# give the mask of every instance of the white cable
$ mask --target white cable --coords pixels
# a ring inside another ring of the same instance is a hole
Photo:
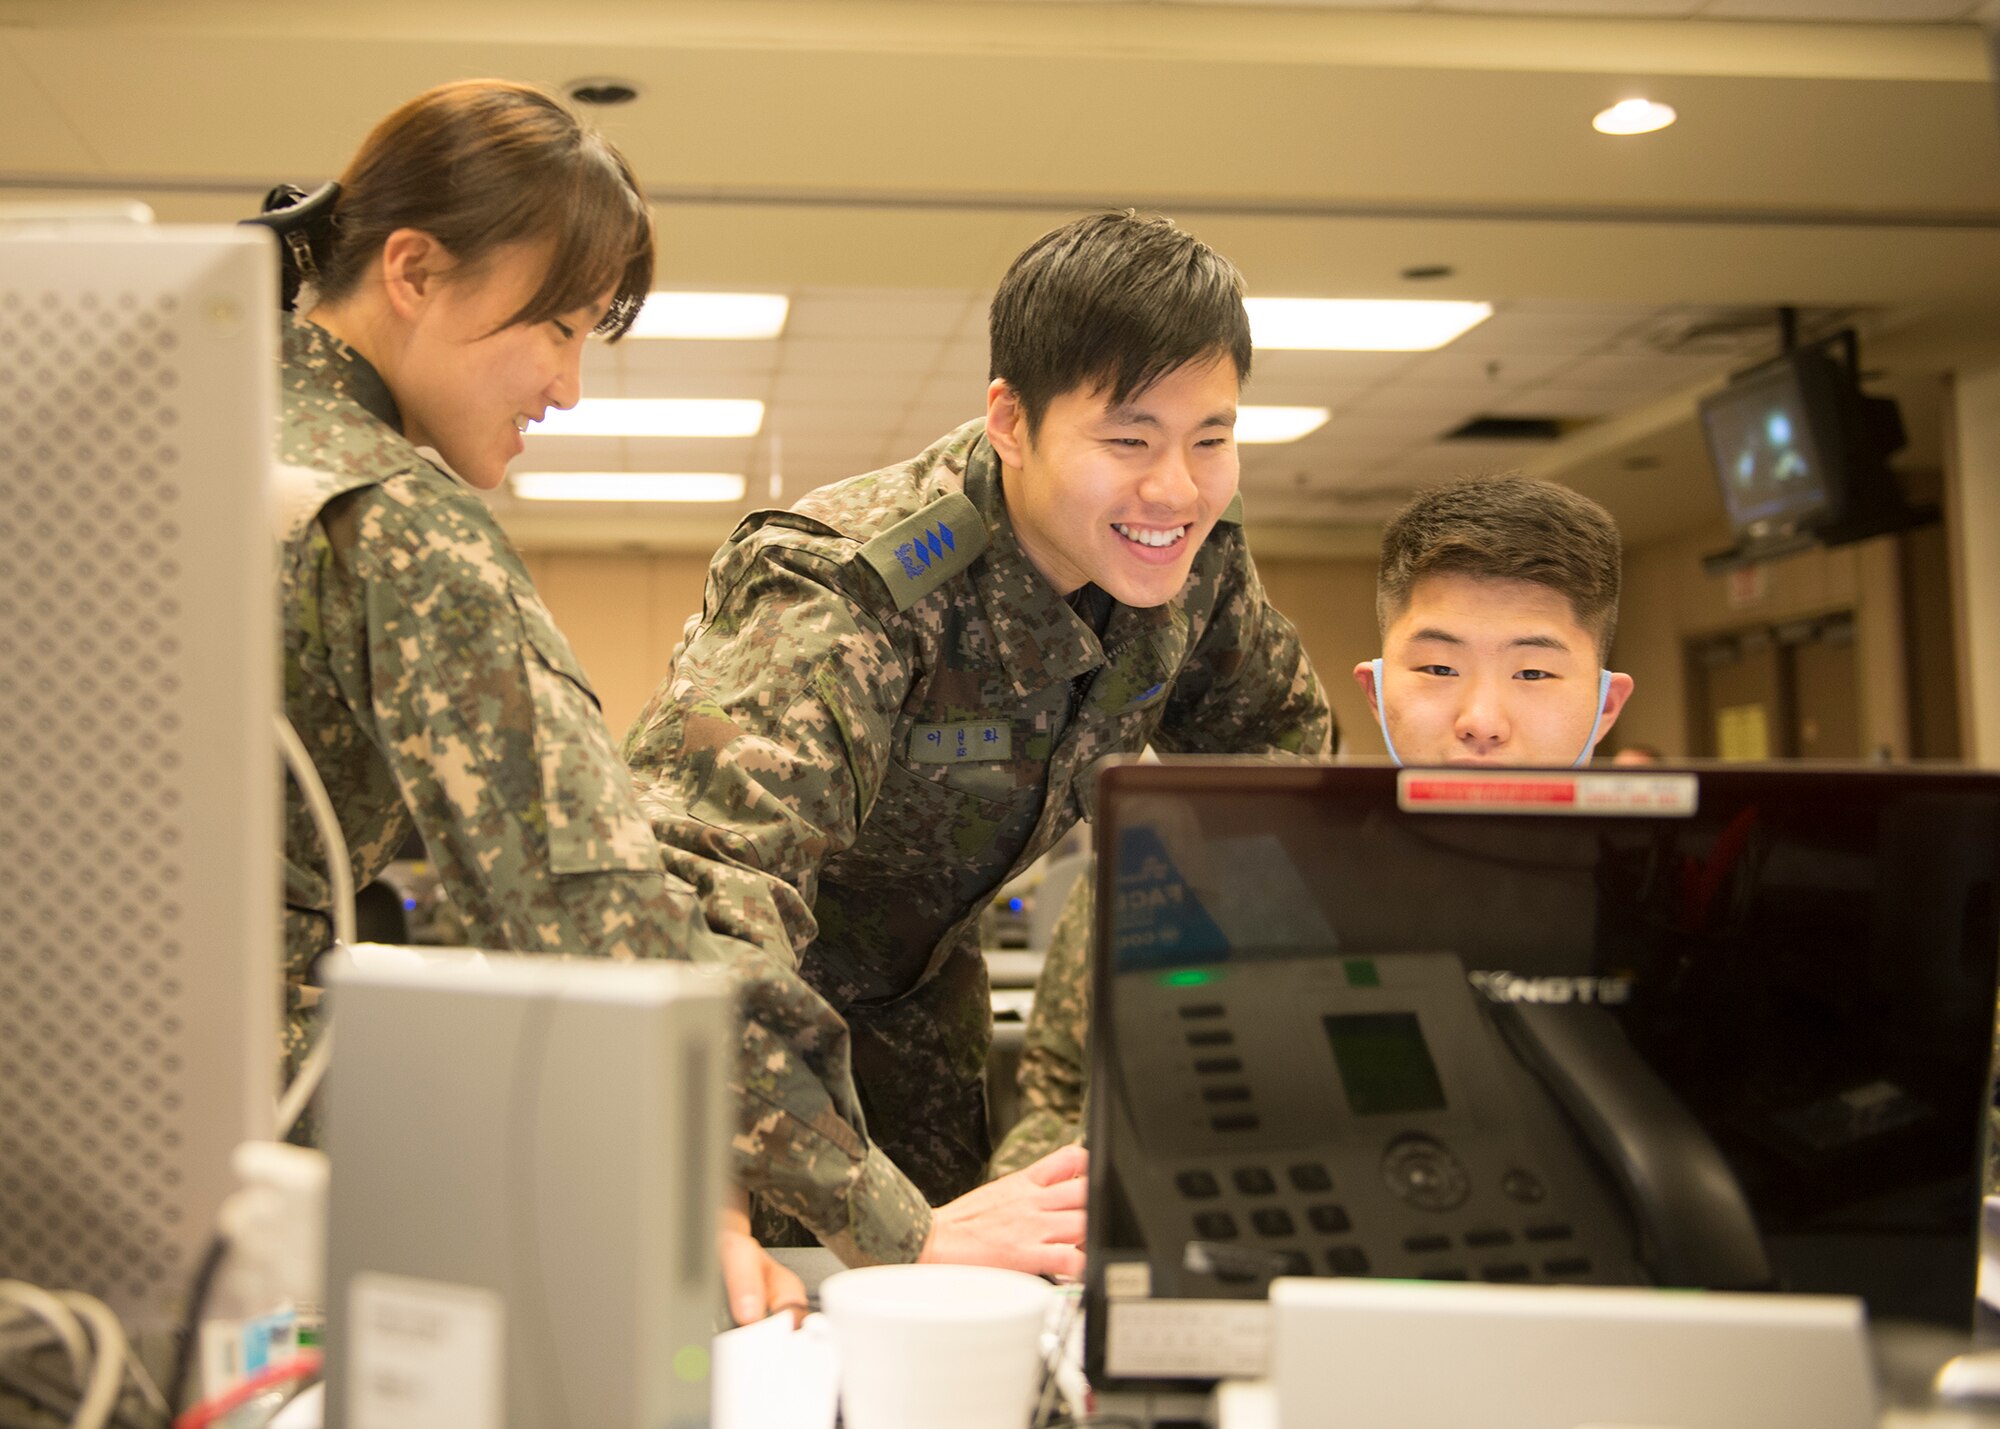
[[[318,1037],[278,1104],[276,1137],[282,1139],[288,1136],[310,1102],[325,1074],[331,1059],[333,1043],[333,1028],[330,1020],[323,1018]]]
[[[282,712],[274,715],[279,741],[291,773],[307,805],[326,855],[334,940],[337,944],[350,945],[356,940],[355,894],[351,865],[344,836],[337,815],[304,742]]]
[[[274,715],[280,746],[313,820],[326,855],[331,914],[335,946],[349,946],[356,940],[356,913],[352,870],[344,837],[335,810],[302,739],[282,712]],[[289,1135],[314,1095],[330,1062],[333,1042],[331,1021],[323,1018],[318,1038],[278,1105],[276,1137],[281,1140]]]
[[[73,1291],[58,1291],[54,1295],[88,1327],[93,1342],[94,1362],[86,1392],[70,1423],[70,1429],[105,1429],[117,1407],[124,1381],[127,1350],[126,1337],[115,1315],[98,1299]]]
[[[90,1349],[84,1330],[74,1315],[57,1297],[31,1284],[16,1280],[0,1280],[0,1306],[10,1307],[39,1319],[51,1330],[66,1353],[76,1389],[82,1393],[88,1377]]]

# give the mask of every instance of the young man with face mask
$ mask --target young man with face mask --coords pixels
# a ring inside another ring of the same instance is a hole
[[[1383,656],[1354,667],[1394,762],[1413,765],[1577,766],[1587,763],[1633,691],[1632,678],[1605,667],[1617,617],[1622,547],[1613,518],[1597,503],[1559,486],[1516,478],[1474,479],[1446,484],[1418,496],[1391,520],[1383,537],[1376,601]],[[989,1174],[1004,1175],[1081,1139],[1086,1078],[1093,878],[1078,878],[1056,923],[1027,1032],[1020,1077],[1024,1113],[994,1157]]]
[[[671,869],[697,886],[710,925],[756,947],[768,977],[795,976],[816,998],[798,1000],[798,1027],[774,1030],[736,1146],[763,1232],[782,1237],[789,1216],[848,1260],[968,1260],[1061,1275],[1081,1272],[1083,1158],[1066,1151],[988,1187],[983,1079],[991,1012],[977,925],[993,893],[1089,813],[1089,768],[1105,755],[1141,750],[1328,755],[1333,717],[1294,631],[1266,600],[1240,530],[1234,417],[1252,352],[1240,277],[1227,261],[1165,220],[1107,212],[1052,231],[1014,261],[993,302],[987,412],[905,463],[814,491],[789,511],[754,513],[712,561],[704,605],[624,747]]]

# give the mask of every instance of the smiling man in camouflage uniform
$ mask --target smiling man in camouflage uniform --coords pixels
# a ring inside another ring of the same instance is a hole
[[[1164,220],[1102,213],[1049,233],[1015,261],[994,299],[988,411],[905,463],[814,491],[790,510],[754,513],[712,561],[703,608],[624,746],[671,869],[697,887],[710,925],[758,947],[774,968],[789,962],[844,1022],[865,1118],[843,1114],[771,1043],[768,1085],[747,1087],[752,1122],[739,1143],[766,1211],[821,1224],[829,1200],[870,1207],[881,1258],[980,1260],[1063,1274],[1081,1269],[1081,1154],[978,1190],[988,1158],[982,1076],[992,1029],[978,918],[996,890],[1091,812],[1090,768],[1105,755],[1140,751],[1329,753],[1333,718],[1292,626],[1269,605],[1243,542],[1233,425],[1252,350],[1238,273],[1224,259]]]

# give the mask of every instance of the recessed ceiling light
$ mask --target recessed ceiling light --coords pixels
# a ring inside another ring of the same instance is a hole
[[[572,81],[564,86],[564,93],[575,104],[602,107],[615,106],[629,103],[638,98],[642,88],[636,82],[609,76],[595,76]]]
[[[1360,300],[1285,298],[1251,298],[1246,300],[1255,347],[1272,349],[1378,351],[1427,351],[1442,347],[1491,315],[1492,305],[1482,302],[1422,300]]]
[[[571,410],[551,409],[534,430],[541,435],[622,437],[741,437],[754,435],[761,427],[764,408],[762,401],[745,399],[634,399],[600,398],[584,400]]]
[[[1623,100],[1598,113],[1593,120],[1593,128],[1602,133],[1613,135],[1632,135],[1652,132],[1665,128],[1676,121],[1677,113],[1671,106],[1643,98],[1634,97]]]
[[[657,291],[650,293],[627,337],[637,339],[772,339],[782,334],[788,314],[789,298],[778,294]]]
[[[1270,444],[1296,441],[1323,426],[1330,416],[1328,408],[1300,406],[1264,406],[1250,405],[1239,408],[1235,430],[1236,441],[1243,444]]]
[[[742,474],[690,472],[522,472],[510,478],[515,496],[528,500],[596,502],[636,502],[725,503],[740,500],[746,491],[746,479]]]

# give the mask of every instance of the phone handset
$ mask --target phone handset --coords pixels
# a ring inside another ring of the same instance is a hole
[[[1661,1286],[1715,1289],[1767,1289],[1775,1281],[1758,1227],[1732,1170],[1699,1122],[1637,1053],[1611,1014],[1598,1007],[1503,1004],[1491,1007],[1495,1022],[1523,1062],[1546,1086],[1578,1126],[1619,1187],[1639,1230],[1639,1256]]]

